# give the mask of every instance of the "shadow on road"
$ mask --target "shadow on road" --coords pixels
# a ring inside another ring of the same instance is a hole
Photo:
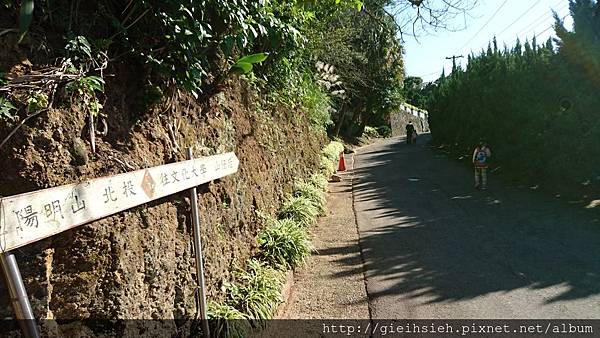
[[[501,291],[506,292],[523,288],[539,290],[558,285],[561,291],[542,301],[546,304],[561,301],[579,299],[600,294],[600,226],[592,213],[574,208],[554,199],[530,192],[503,186],[492,177],[490,191],[483,192],[473,189],[471,172],[462,166],[435,153],[424,145],[408,146],[396,139],[363,150],[356,157],[354,194],[356,210],[361,232],[361,244],[366,262],[367,279],[378,278],[384,286],[369,295],[371,299],[391,295],[417,299],[425,303],[453,302]],[[362,273],[362,267],[357,267],[348,273]],[[337,248],[342,253],[347,248]]]

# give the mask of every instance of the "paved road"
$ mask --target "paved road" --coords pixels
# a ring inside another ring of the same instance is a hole
[[[473,189],[472,171],[424,146],[422,137],[420,145],[407,146],[398,139],[387,140],[360,150],[355,156],[354,198],[365,264],[368,294],[373,318],[402,319],[444,318],[449,319],[476,318],[530,319],[571,318],[600,318],[600,225],[598,214],[527,189],[505,187],[491,177],[489,190],[484,192]]]

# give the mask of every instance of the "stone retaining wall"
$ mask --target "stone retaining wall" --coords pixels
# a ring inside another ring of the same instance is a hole
[[[390,120],[392,131],[392,136],[396,137],[399,136],[406,136],[406,126],[409,122],[413,122],[418,134],[426,132],[429,132],[429,128],[428,117],[429,115],[427,111],[408,105],[401,105],[399,111],[390,115]]]

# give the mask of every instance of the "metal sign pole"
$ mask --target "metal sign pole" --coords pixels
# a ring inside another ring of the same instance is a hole
[[[22,279],[15,257],[12,253],[7,252],[5,253],[0,253],[0,266],[3,271],[5,278],[15,316],[18,321],[25,338],[39,338],[40,334],[33,313]]]
[[[0,268],[5,275],[16,317],[19,321],[25,338],[38,338],[40,335],[15,258],[9,252],[23,246],[104,217],[186,190],[190,191],[194,231],[194,244],[196,256],[199,313],[202,319],[202,325],[205,336],[209,335],[207,315],[206,296],[200,237],[200,221],[198,212],[196,186],[233,174],[238,171],[239,161],[233,152],[214,155],[192,160],[192,150],[188,149],[189,161],[177,162],[89,180],[0,198],[0,236],[2,246],[0,250]],[[10,219],[5,219],[4,215],[11,215]]]
[[[210,334],[207,315],[206,292],[204,276],[203,259],[201,241],[201,232],[197,196],[197,190],[195,186],[189,190],[190,194],[190,200],[192,215],[193,229],[195,258],[196,262],[197,278],[198,302],[200,306],[200,310],[202,327],[204,337],[210,337]],[[187,156],[188,160],[193,159],[193,153],[191,148],[187,148]]]

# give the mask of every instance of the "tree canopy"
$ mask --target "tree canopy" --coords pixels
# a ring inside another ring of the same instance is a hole
[[[5,1],[0,4],[6,16],[19,23],[20,46],[29,46],[30,50],[45,51],[48,55],[31,55],[38,58],[69,58],[74,73],[99,77],[98,83],[104,83],[105,70],[123,65],[136,70],[140,86],[151,89],[156,96],[180,88],[200,99],[213,94],[221,88],[224,81],[234,75],[245,75],[266,93],[276,93],[275,97],[293,109],[297,107],[316,110],[310,119],[315,123],[329,125],[332,133],[350,136],[357,134],[368,124],[378,126],[387,124],[389,113],[397,109],[405,94],[402,90],[404,78],[402,38],[406,35],[415,35],[429,29],[448,29],[446,21],[458,15],[465,15],[476,0],[455,0],[440,2],[432,0],[237,0],[233,1],[209,0],[145,0],[120,3],[104,0],[83,3],[73,0],[23,0],[20,5]],[[88,90],[91,102],[99,102],[91,97],[104,88]],[[257,65],[246,62],[250,55],[261,55],[253,58]],[[15,98],[3,97],[8,102]]]

